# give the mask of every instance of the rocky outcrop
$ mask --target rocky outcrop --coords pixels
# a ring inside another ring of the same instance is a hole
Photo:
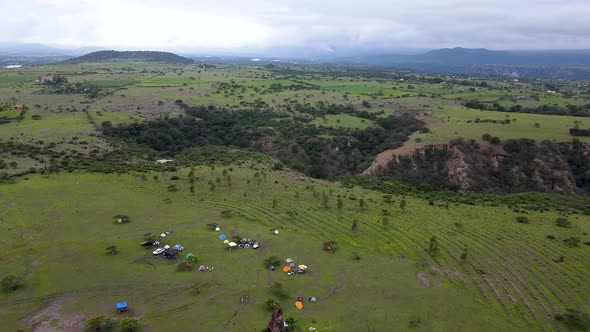
[[[540,143],[525,139],[521,140],[509,140],[501,147],[481,146],[475,141],[461,142],[452,146],[446,144],[430,145],[417,149],[410,154],[397,156],[385,166],[375,171],[372,175],[389,177],[415,185],[427,185],[436,189],[448,189],[466,192],[495,192],[493,193],[534,191],[543,192],[555,192],[569,194],[579,191],[590,191],[590,144],[577,142],[571,143],[556,143],[545,141]]]
[[[287,330],[283,320],[283,313],[281,307],[277,304],[275,304],[274,307],[271,319],[266,330],[266,332],[286,332]]]

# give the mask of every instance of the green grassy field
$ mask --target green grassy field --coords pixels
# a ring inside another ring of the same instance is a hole
[[[317,118],[312,122],[318,126],[335,127],[340,127],[356,129],[365,129],[373,125],[374,125],[374,121],[353,116],[346,114],[339,114],[337,115],[327,115],[323,118]]]
[[[549,212],[528,214],[532,224],[524,225],[513,221],[517,214],[503,207],[452,206],[448,209],[409,197],[405,213],[397,207],[400,197],[393,197],[393,203],[385,203],[380,193],[305,180],[301,182],[295,174],[279,173],[257,176],[255,170],[234,166],[229,173],[231,185],[220,169],[197,168],[196,194],[188,193],[188,182],[165,180],[176,173],[158,174],[159,178],[122,175],[63,174],[20,180],[15,184],[0,185],[2,232],[8,235],[2,243],[5,254],[2,258],[2,274],[20,274],[26,277],[26,288],[3,296],[0,302],[0,317],[12,328],[40,322],[53,322],[63,331],[72,323],[74,331],[83,317],[101,314],[115,317],[114,302],[127,299],[131,307],[129,315],[140,318],[147,331],[187,330],[196,325],[207,331],[237,330],[258,332],[270,318],[262,303],[273,296],[269,287],[275,282],[281,282],[289,295],[280,301],[287,317],[294,316],[303,328],[313,326],[323,331],[407,329],[410,320],[419,318],[422,323],[420,330],[552,330],[557,327],[550,316],[568,307],[583,307],[590,285],[584,276],[590,271],[590,247],[570,248],[561,242],[565,237],[589,232],[588,217],[570,216],[576,227],[567,230],[554,226],[555,214]],[[182,243],[186,250],[198,256],[200,264],[215,267],[213,272],[176,272],[176,263],[157,257],[139,246],[145,232],[157,234],[169,228],[175,231],[163,243]],[[217,234],[205,225],[217,221],[225,234],[251,237],[261,241],[262,249],[226,251]],[[290,257],[309,266],[309,273],[290,277],[278,271],[269,271],[263,265],[263,259],[272,255]],[[441,251],[434,258],[424,252],[432,235],[439,237]],[[307,304],[301,312],[292,306],[297,296],[316,296],[319,302]],[[132,223],[123,225],[113,224],[112,216],[120,213],[131,215]],[[338,240],[338,249],[334,254],[322,251],[322,241]],[[106,255],[104,249],[112,243],[120,248],[119,255]],[[219,212],[228,209],[234,210],[234,217],[224,219]],[[321,191],[328,195],[328,209],[320,204]],[[192,283],[199,284],[201,295],[190,294]],[[565,263],[559,265],[550,260],[561,255],[566,257]],[[341,212],[335,206],[338,196],[345,201]],[[358,209],[359,198],[366,199],[367,209]],[[169,184],[177,185],[179,192],[166,191]],[[352,220],[358,220],[358,230],[351,231]],[[459,257],[466,249],[469,257],[463,262]],[[280,228],[280,235],[271,234],[269,229]],[[352,259],[352,252],[360,254],[360,262]],[[554,242],[545,238],[549,233],[557,236]],[[217,184],[213,191],[208,190],[210,180]],[[239,300],[247,294],[250,299],[246,303]],[[186,169],[177,175],[185,179]],[[277,207],[272,207],[272,199],[277,199]],[[384,208],[392,214],[383,217]]]
[[[417,133],[412,136],[413,139],[420,138],[424,144],[439,143],[446,143],[450,140],[457,137],[480,140],[483,134],[488,133],[501,139],[518,138],[528,138],[540,141],[545,140],[550,140],[558,142],[570,142],[574,137],[569,134],[569,129],[575,126],[574,121],[580,121],[582,128],[590,127],[590,118],[573,117],[569,116],[541,115],[518,113],[510,113],[474,110],[461,107],[445,107],[443,110],[434,111],[433,116],[435,123],[431,127],[432,133]],[[511,124],[487,123],[474,123],[477,118],[481,120],[511,120]],[[590,137],[578,137],[580,141],[590,142]],[[539,127],[534,126],[538,123]]]

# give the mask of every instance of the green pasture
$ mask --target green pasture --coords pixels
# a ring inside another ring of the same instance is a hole
[[[158,181],[149,176],[74,174],[38,176],[12,184],[0,185],[1,231],[8,235],[3,242],[2,274],[20,274],[26,276],[26,288],[3,296],[0,300],[0,317],[11,330],[51,321],[62,331],[79,330],[79,322],[85,317],[102,314],[118,318],[113,306],[117,301],[128,300],[131,309],[128,315],[140,318],[147,331],[189,330],[196,325],[207,331],[260,331],[271,315],[263,309],[264,300],[275,297],[269,287],[279,281],[288,295],[280,301],[287,317],[294,316],[304,330],[312,325],[322,331],[407,329],[411,320],[419,319],[422,323],[416,330],[441,330],[520,331],[524,329],[551,330],[553,325],[544,315],[541,304],[555,309],[582,301],[571,287],[589,287],[569,266],[555,267],[565,282],[559,286],[548,283],[539,267],[557,251],[567,255],[578,272],[588,271],[588,249],[569,249],[557,242],[540,245],[546,232],[551,232],[560,237],[588,230],[583,218],[573,217],[577,230],[562,230],[552,226],[553,213],[531,216],[534,224],[522,225],[511,222],[514,214],[502,208],[453,207],[450,211],[415,199],[409,199],[406,213],[395,207],[401,198],[393,197],[395,203],[384,203],[379,193],[305,181],[295,181],[294,174],[277,173],[257,177],[254,170],[235,166],[230,172],[231,187],[221,169],[197,168],[196,194],[188,193],[186,180],[170,181],[166,179],[175,174],[186,179],[186,172],[158,174]],[[198,264],[214,267],[214,272],[176,272],[176,266],[182,259],[170,262],[138,246],[146,232],[157,234],[169,229],[175,232],[161,242],[169,244],[180,243],[199,258]],[[262,260],[272,254],[310,266],[308,273],[289,277],[278,271],[268,271]],[[263,244],[260,249],[226,251],[218,237],[220,233],[256,238]],[[423,252],[431,235],[440,237],[442,252],[434,260]],[[317,303],[306,302],[303,311],[296,310],[293,304],[297,296],[319,298]],[[335,253],[322,252],[322,241],[337,240],[339,244]],[[133,221],[123,225],[113,223],[112,216],[119,213],[128,214]],[[390,224],[383,227],[381,211],[384,207],[391,210]],[[512,304],[502,287],[520,290]],[[329,197],[328,208],[322,206],[317,195],[325,191]],[[360,211],[354,197],[367,199],[368,209]],[[466,245],[471,257],[463,263],[457,258]],[[106,254],[104,249],[114,243],[121,252],[116,255]],[[205,224],[219,222],[222,232],[214,232]],[[338,195],[345,201],[341,212],[334,205]],[[234,211],[234,217],[224,218],[219,212],[230,209]],[[525,239],[532,244],[526,251],[517,250]],[[206,187],[209,179],[218,184],[212,192]],[[197,284],[201,295],[191,294],[192,284]],[[170,193],[166,188],[175,183],[180,191]],[[538,283],[538,290],[524,284],[524,280]],[[350,224],[358,218],[358,231],[352,231]],[[488,275],[482,276],[473,270],[484,267]],[[456,229],[455,221],[464,223],[463,229]],[[269,231],[276,226],[280,231],[278,236]],[[499,235],[504,246],[495,245]],[[554,293],[540,294],[545,287]],[[353,259],[353,251],[361,257],[359,261]],[[280,202],[272,208],[273,197]],[[526,227],[528,232],[513,232]],[[248,302],[240,301],[247,294]]]
[[[436,110],[433,115],[434,120],[440,122],[430,126],[431,132],[426,134],[416,133],[411,138],[421,138],[425,144],[436,143],[446,143],[451,139],[458,137],[480,140],[483,134],[488,133],[501,139],[517,138],[528,138],[540,141],[545,140],[550,140],[558,142],[570,142],[574,137],[569,134],[569,129],[575,126],[574,121],[581,121],[581,128],[590,128],[590,118],[549,115],[542,115],[519,113],[511,113],[475,110],[462,107],[445,107],[444,110]],[[488,123],[474,123],[477,118],[481,120],[511,120],[510,124]],[[581,141],[590,142],[590,137],[578,137]],[[539,127],[534,126],[538,123]]]
[[[311,122],[317,126],[332,127],[339,127],[355,129],[360,129],[362,130],[374,125],[374,121],[357,117],[347,114],[340,114],[336,115],[327,115],[323,117],[317,117]]]

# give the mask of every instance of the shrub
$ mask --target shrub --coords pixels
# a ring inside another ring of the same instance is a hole
[[[278,304],[274,299],[270,298],[265,301],[264,306],[265,310],[272,312],[274,309],[275,304]]]
[[[493,137],[490,139],[490,143],[493,145],[499,145],[501,144],[501,140],[497,137]]]
[[[587,331],[590,327],[590,315],[587,313],[576,309],[568,308],[565,313],[561,314],[557,314],[554,316],[555,320],[563,323],[569,328],[573,330]]]
[[[554,240],[556,237],[553,235],[547,235],[546,238],[550,240]]]
[[[91,317],[85,320],[85,323],[87,327],[92,329],[99,330],[103,328],[104,328],[108,329],[112,327],[112,323],[111,319],[105,316],[101,315],[97,316]]]
[[[517,222],[520,223],[528,224],[529,222],[529,221],[528,217],[524,216],[518,216],[516,219]]]
[[[575,237],[570,237],[565,239],[564,238],[564,242],[567,246],[571,247],[575,247],[579,246],[579,245],[581,241],[579,238]]]
[[[272,286],[271,287],[271,293],[278,298],[283,299],[287,298],[290,296],[284,288],[282,284],[278,282],[274,282]]]
[[[567,228],[571,227],[571,221],[566,218],[559,218],[556,220],[556,224],[558,227],[562,227]]]
[[[281,262],[280,258],[276,256],[269,256],[271,257],[267,257],[264,261],[265,267],[272,266],[270,265],[276,266],[274,267],[280,266]]]
[[[24,284],[22,279],[15,275],[9,275],[5,277],[4,277],[0,283],[2,287],[5,291],[14,291],[18,289],[23,287]]]
[[[140,324],[138,320],[134,318],[122,318],[119,322],[119,324],[123,330],[124,331],[132,332],[135,331],[139,330],[140,326]]]
[[[120,224],[129,223],[130,221],[130,217],[128,215],[124,215],[120,214],[118,215],[116,215],[112,218],[116,221],[115,222]]]

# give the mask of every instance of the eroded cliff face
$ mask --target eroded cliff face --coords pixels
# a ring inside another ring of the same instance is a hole
[[[385,166],[375,171],[374,176],[386,176],[415,185],[426,184],[437,189],[448,189],[469,192],[521,192],[528,191],[570,193],[581,191],[590,191],[590,144],[577,142],[573,143],[554,143],[546,141],[539,143],[529,140],[510,140],[500,147],[490,146],[481,146],[474,141],[452,146],[445,144],[425,146],[406,155],[397,156]]]

